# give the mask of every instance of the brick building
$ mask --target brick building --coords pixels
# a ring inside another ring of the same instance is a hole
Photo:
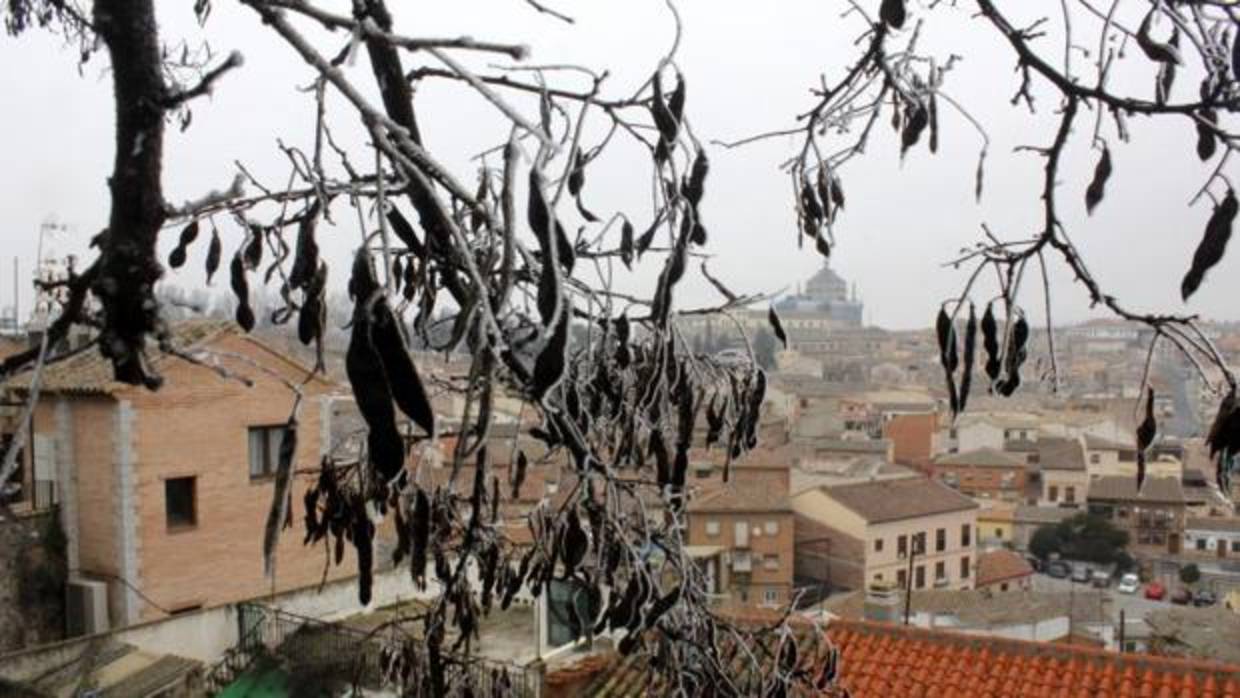
[[[787,469],[737,469],[729,483],[709,485],[689,504],[687,543],[707,567],[707,577],[717,580],[717,593],[735,602],[753,605],[779,605],[790,601],[794,567],[794,534],[793,515],[788,496]]]
[[[860,589],[874,582],[896,582],[902,586],[909,584],[915,589],[935,588],[972,589],[976,555],[976,535],[977,503],[943,484],[923,477],[818,487],[798,493],[791,499],[799,527],[807,530],[798,536],[798,576],[822,581],[834,588]]]
[[[971,451],[941,455],[933,461],[933,476],[966,495],[1016,501],[1021,499],[1028,480],[1027,467],[1024,459],[1016,455],[988,447]]]
[[[279,539],[275,580],[264,578],[262,554],[263,528],[273,496],[273,477],[279,447],[295,396],[283,381],[299,384],[304,397],[299,410],[295,469],[312,469],[319,463],[328,425],[320,422],[320,410],[336,387],[321,378],[307,379],[310,370],[227,323],[194,321],[175,327],[173,345],[250,382],[221,377],[214,370],[163,354],[151,358],[167,381],[157,392],[113,382],[110,364],[92,349],[45,368],[42,391],[32,423],[24,477],[56,482],[61,521],[68,539],[67,557],[71,576],[97,580],[107,585],[109,623],[123,625],[195,608],[213,606],[318,583],[323,575],[324,551],[303,547],[299,525]],[[29,377],[22,374],[6,385],[18,398]],[[333,578],[353,573],[353,561],[331,568]],[[294,481],[295,501],[309,480]]]
[[[1102,476],[1091,479],[1088,501],[1090,513],[1105,517],[1118,527],[1129,532],[1130,544],[1135,551],[1152,554],[1167,553],[1177,556],[1182,550],[1186,519],[1185,499],[1179,477],[1147,477],[1139,491],[1135,478],[1119,476]]]
[[[892,457],[895,463],[915,467],[923,471],[927,470],[935,449],[939,418],[936,412],[910,413],[892,415],[882,426],[882,436],[891,441],[893,448]]]

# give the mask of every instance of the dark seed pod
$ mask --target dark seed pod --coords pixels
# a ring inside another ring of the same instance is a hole
[[[373,575],[373,543],[374,527],[367,514],[365,505],[360,500],[354,504],[353,543],[357,551],[359,579],[359,603],[364,606],[370,603],[372,593]]]
[[[780,319],[773,306],[769,306],[768,321],[776,338],[780,341],[785,350],[789,347],[786,334],[782,326]]]
[[[818,228],[825,218],[825,213],[812,185],[807,181],[802,184],[801,195],[801,205],[803,214],[806,219],[806,234],[811,237],[815,236]]]
[[[174,269],[180,268],[187,261],[187,247],[195,241],[199,233],[199,221],[195,219],[185,226],[180,233],[178,244],[170,254],[169,259],[169,266]]]
[[[897,30],[902,29],[905,23],[907,15],[905,4],[906,0],[882,0],[879,15],[884,24],[893,29]]]
[[[218,269],[221,261],[222,253],[222,244],[218,234],[218,230],[212,226],[212,238],[209,244],[207,257],[205,262],[206,280],[207,285],[211,284],[212,278]]]
[[[584,559],[590,544],[590,537],[583,527],[581,520],[577,512],[577,507],[573,506],[569,509],[566,519],[560,551],[560,555],[564,566],[564,573],[566,577],[570,577]]]
[[[1195,252],[1190,269],[1183,278],[1181,285],[1182,298],[1186,301],[1199,287],[1207,271],[1219,262],[1223,257],[1232,232],[1232,228],[1238,209],[1235,191],[1229,188],[1227,194],[1221,203],[1215,207],[1206,227],[1203,237]]]
[[[177,269],[184,265],[187,260],[187,253],[185,248],[181,246],[177,246],[170,252],[168,260],[169,267],[173,269]]]
[[[668,109],[672,117],[678,126],[683,122],[683,115],[686,99],[686,83],[684,77],[681,73],[677,72],[677,85],[673,92],[668,99]]]
[[[949,399],[949,408],[954,416],[959,410],[959,399],[954,376],[957,361],[956,338],[952,320],[942,306],[936,320],[936,331],[940,352],[940,362],[944,370]]]
[[[1200,161],[1208,161],[1215,155],[1217,148],[1217,142],[1214,130],[1200,121],[1193,119],[1197,134],[1196,151]],[[1217,114],[1213,110],[1203,109],[1200,115],[1201,119],[1212,125],[1217,125]]]
[[[517,456],[517,461],[513,470],[514,474],[512,480],[511,499],[518,500],[520,495],[520,491],[525,479],[528,466],[528,459],[523,450],[519,450]]]
[[[636,240],[636,249],[638,260],[648,250],[652,243],[660,221],[657,217],[645,232]]]
[[[559,384],[563,376],[567,362],[569,314],[567,307],[561,314],[551,338],[539,354],[535,362],[532,391],[535,400],[542,400],[552,388]]]
[[[568,190],[571,196],[576,197],[580,194],[584,184],[585,178],[584,169],[585,161],[584,154],[581,150],[577,150],[574,159],[574,165],[569,174],[567,182]]]
[[[1150,60],[1165,64],[1181,64],[1180,52],[1174,46],[1154,40],[1150,35],[1153,18],[1158,10],[1156,6],[1146,16],[1140,26],[1136,35],[1136,41],[1138,45]]]
[[[389,205],[387,217],[392,230],[410,252],[420,259],[425,260],[427,255],[426,248],[418,238],[413,227],[395,205]]]
[[[414,505],[411,517],[410,526],[411,559],[410,566],[414,583],[421,589],[425,590],[425,570],[428,559],[427,555],[429,539],[431,509],[429,500],[424,490],[419,487],[416,492]]]
[[[409,418],[429,435],[435,432],[435,418],[429,399],[408,351],[397,319],[382,301],[375,306],[375,320],[371,329],[371,341],[383,365],[383,369],[388,381],[392,395],[397,405]]]
[[[964,344],[963,370],[960,382],[958,412],[965,411],[970,390],[976,350],[976,338],[978,326],[974,311],[974,306],[970,302],[969,313],[965,331]]]
[[[704,182],[709,171],[709,161],[704,150],[699,150],[695,157],[689,177],[683,189],[683,194],[695,211],[704,195]]]
[[[630,221],[626,218],[623,222],[621,230],[620,257],[622,261],[628,269],[632,269],[632,262],[634,258],[634,229]]]
[[[244,263],[240,255],[235,255],[230,266],[230,286],[237,298],[237,307],[235,315],[236,322],[248,333],[255,327],[255,316],[249,304],[249,292]]]
[[[652,628],[665,613],[675,606],[679,600],[682,588],[678,585],[665,595],[656,600],[651,606],[646,614],[643,625],[646,629]]]
[[[262,262],[264,249],[264,230],[261,226],[254,224],[249,225],[250,236],[244,250],[244,259],[247,269],[254,270],[259,268]]]
[[[1237,400],[1236,392],[1233,387],[1222,399],[1207,436],[1206,443],[1210,450],[1210,457],[1214,458],[1221,454],[1227,457],[1233,454],[1240,453],[1240,401]]]
[[[1087,188],[1085,198],[1087,213],[1092,213],[1093,209],[1101,202],[1105,194],[1105,186],[1112,172],[1112,166],[1109,148],[1104,146],[1101,156],[1095,168],[1093,178]]]
[[[907,107],[908,116],[901,133],[902,147],[901,154],[902,158],[906,152],[918,142],[929,121],[929,111],[926,105],[919,101],[915,101]]]
[[[1165,63],[1160,66],[1155,84],[1155,100],[1157,104],[1164,105],[1169,101],[1177,70],[1174,63]],[[1177,26],[1173,31],[1169,45],[1178,50],[1179,44],[1179,30]]]
[[[1157,424],[1154,413],[1154,391],[1152,387],[1147,387],[1147,393],[1145,409],[1145,416],[1142,422],[1138,427],[1136,432],[1137,460],[1137,491],[1140,492],[1145,478],[1146,454],[1153,441],[1157,431]]]
[[[394,477],[403,469],[405,452],[403,440],[396,426],[393,397],[384,365],[371,339],[370,322],[366,312],[366,301],[359,298],[355,306],[352,331],[345,358],[346,372],[360,412],[367,425],[367,443],[371,463],[386,482]]]
[[[315,236],[320,206],[317,198],[303,216],[298,227],[298,234],[295,247],[293,262],[289,273],[288,282],[293,289],[304,288],[310,284],[319,267],[319,250]]]
[[[987,357],[985,367],[985,372],[991,382],[997,380],[1002,366],[997,331],[997,325],[993,312],[993,303],[988,303],[980,325],[983,338],[983,344]]]
[[[664,158],[656,158],[660,163],[671,153],[668,149],[677,139],[679,123],[664,99],[660,74],[657,70],[652,77],[653,94],[651,102],[651,110],[653,119],[660,134],[660,142],[664,147]]]

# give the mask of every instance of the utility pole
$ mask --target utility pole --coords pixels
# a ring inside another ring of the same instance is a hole
[[[913,569],[914,561],[919,551],[916,536],[912,536],[910,540],[910,548],[908,566],[906,577],[904,612],[904,626],[909,624],[911,605],[911,593],[913,585]]]
[[[1121,607],[1119,614],[1119,629],[1118,652],[1123,654],[1125,651],[1125,641],[1126,625],[1125,610]]]

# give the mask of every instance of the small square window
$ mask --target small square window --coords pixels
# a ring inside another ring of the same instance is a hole
[[[196,526],[196,477],[182,477],[165,480],[166,516],[166,525],[168,529],[190,528]]]
[[[720,532],[720,523],[716,520],[708,520],[705,524],[705,532],[707,536],[717,536]]]
[[[769,520],[765,522],[764,527],[765,532],[767,535],[774,536],[778,534],[779,530],[779,525],[778,521],[774,520]]]
[[[1240,553],[1240,540],[1233,540],[1231,543],[1231,552],[1236,553]]]
[[[279,454],[286,429],[284,424],[274,426],[266,426],[250,427],[248,431],[249,455],[249,471],[251,479],[260,479],[272,477],[276,474],[279,461]]]
[[[876,538],[874,541],[874,552],[883,552],[883,538]]]
[[[779,592],[777,588],[766,588],[763,593],[763,602],[767,605],[777,605],[779,602]]]
[[[769,571],[775,571],[779,569],[779,554],[771,554],[764,557],[764,568]]]

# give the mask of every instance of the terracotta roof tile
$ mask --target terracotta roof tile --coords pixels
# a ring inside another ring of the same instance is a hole
[[[1023,468],[1026,460],[1006,452],[990,448],[982,448],[969,451],[942,455],[935,459],[935,465],[964,465],[980,467],[996,467]]]
[[[1024,557],[1010,550],[1000,549],[982,553],[978,556],[977,563],[976,586],[982,587],[1008,580],[1026,577],[1033,574],[1033,569]]]
[[[870,523],[876,523],[979,508],[976,502],[943,484],[923,477],[909,478],[830,486],[823,487],[822,491],[841,505],[853,511]]]
[[[1119,654],[1091,647],[1023,641],[871,622],[833,620],[826,628],[826,637],[842,651],[839,683],[853,698],[966,697],[1016,698],[1021,696],[1125,698],[1165,696],[1203,698],[1240,698],[1240,666],[1135,654]],[[664,687],[647,683],[646,658],[641,653],[617,659],[593,679],[581,694],[620,697],[649,695]],[[807,622],[794,623],[800,641],[818,645],[822,632]],[[750,611],[733,622],[769,623],[770,616]],[[718,648],[721,655],[730,656],[730,648]]]
[[[1184,503],[1183,489],[1179,479],[1174,477],[1151,477],[1146,479],[1138,493],[1135,478],[1126,476],[1096,476],[1090,479],[1087,499],[1096,500],[1158,502],[1159,503]]]
[[[1045,644],[858,621],[832,621],[826,633],[842,649],[841,683],[855,698],[945,695],[991,696],[1108,696],[1121,697],[1182,695],[1226,697],[1225,687],[1240,683],[1240,667],[1209,662],[1199,662],[1137,654],[1117,654],[1098,649],[1058,644]]]

